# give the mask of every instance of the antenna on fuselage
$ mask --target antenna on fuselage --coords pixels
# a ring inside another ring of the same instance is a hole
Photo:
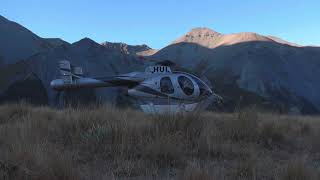
[[[169,67],[176,66],[176,63],[173,62],[169,60],[165,60],[160,62],[155,63],[156,65],[167,66]]]

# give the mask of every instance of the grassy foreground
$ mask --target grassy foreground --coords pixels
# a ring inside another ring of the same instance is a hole
[[[284,116],[257,112],[253,109],[248,109],[232,114],[209,113],[205,112],[185,115],[167,116],[146,115],[132,110],[121,110],[110,107],[85,108],[57,110],[46,107],[34,107],[24,104],[0,105],[0,179],[64,180],[75,179],[191,179],[270,179],[293,180],[311,180],[320,178],[320,117]]]

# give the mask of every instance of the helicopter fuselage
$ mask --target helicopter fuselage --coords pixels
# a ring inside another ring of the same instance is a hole
[[[215,95],[208,85],[202,80],[196,76],[189,73],[176,71],[171,71],[170,67],[164,66],[151,66],[146,68],[145,72],[134,72],[108,77],[101,77],[91,78],[82,76],[82,70],[78,67],[72,67],[68,61],[62,61],[60,64],[61,79],[53,80],[50,85],[55,91],[63,91],[75,89],[88,88],[111,87],[127,87],[128,95],[140,101],[142,110],[159,106],[159,108],[167,107],[169,105],[178,106],[173,108],[176,109],[182,105],[185,108],[190,105],[190,111],[194,110],[194,107],[200,102],[214,95]],[[78,70],[75,73],[72,69]],[[151,110],[143,110],[147,112]]]

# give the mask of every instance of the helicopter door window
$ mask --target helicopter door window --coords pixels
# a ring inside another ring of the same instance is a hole
[[[179,76],[178,78],[178,82],[181,88],[185,94],[189,96],[193,94],[194,90],[194,86],[192,81],[188,78],[184,76]]]
[[[172,82],[170,78],[168,77],[164,77],[160,80],[160,84],[161,92],[168,94],[170,94],[174,93],[174,90]]]

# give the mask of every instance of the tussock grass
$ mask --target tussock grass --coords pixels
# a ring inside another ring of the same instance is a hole
[[[284,180],[314,180],[319,179],[319,174],[317,174],[317,170],[313,167],[309,165],[308,161],[305,159],[301,159],[299,156],[299,158],[291,160],[283,169],[283,171],[281,175],[281,179]]]
[[[191,114],[165,115],[147,115],[140,112],[128,109],[119,109],[108,106],[98,106],[87,109],[83,107],[58,110],[47,107],[35,107],[23,103],[0,106],[0,179],[116,179],[120,178],[127,179],[133,178],[140,179],[286,179],[316,179],[319,175],[319,166],[317,162],[319,155],[320,144],[318,140],[320,129],[320,119],[316,117],[286,116],[273,114],[261,113],[252,108],[241,110],[232,114],[201,112]],[[298,157],[307,157],[298,161]]]

